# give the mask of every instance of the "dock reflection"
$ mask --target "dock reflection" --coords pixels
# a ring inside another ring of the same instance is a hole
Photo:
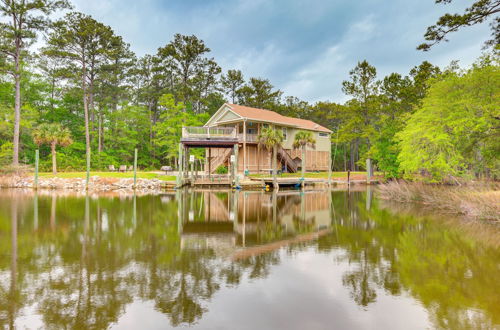
[[[254,191],[194,191],[184,190],[177,192],[176,196],[178,204],[179,230],[182,249],[201,249],[212,248],[220,253],[227,253],[229,249],[249,247],[277,242],[282,240],[286,241],[298,235],[317,232],[324,232],[331,227],[331,193],[320,194],[316,191],[303,192],[299,191],[264,192]]]

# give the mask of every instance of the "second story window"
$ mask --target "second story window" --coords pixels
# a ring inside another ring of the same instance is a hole
[[[282,127],[282,129],[284,140],[288,139],[287,138],[287,129],[286,127]]]

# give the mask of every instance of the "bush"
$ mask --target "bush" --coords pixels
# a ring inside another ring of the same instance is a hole
[[[11,163],[12,161],[13,147],[13,143],[11,142],[4,142],[0,147],[0,166],[6,165]]]
[[[216,170],[216,174],[227,174],[228,172],[228,170],[226,166],[221,166],[223,165],[219,166]]]

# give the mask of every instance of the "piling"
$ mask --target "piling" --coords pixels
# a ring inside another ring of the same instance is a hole
[[[36,190],[38,187],[38,180],[39,162],[39,149],[35,150],[35,172],[34,181],[34,185],[33,185]]]
[[[86,189],[88,189],[89,182],[90,178],[90,149],[87,149],[86,156]]]
[[[134,150],[134,189],[136,188],[137,178],[137,160],[138,150],[136,147]]]

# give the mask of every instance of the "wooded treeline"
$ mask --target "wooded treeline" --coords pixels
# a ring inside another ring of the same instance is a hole
[[[134,148],[139,148],[139,166],[143,168],[158,168],[162,165],[175,163],[182,126],[202,125],[225,102],[234,103],[273,110],[285,115],[312,120],[332,129],[332,156],[334,170],[362,170],[369,156],[380,170],[393,177],[423,174],[440,181],[447,176],[473,175],[495,177],[499,175],[499,71],[498,54],[494,51],[482,56],[471,69],[460,69],[455,62],[443,70],[427,61],[417,65],[406,75],[393,73],[385,77],[377,77],[377,69],[365,61],[360,61],[343,83],[343,92],[351,98],[343,104],[326,101],[311,104],[292,96],[286,96],[267,79],[246,76],[239,70],[223,70],[210,55],[210,48],[196,36],[177,34],[154,54],[138,57],[130,49],[129,45],[108,26],[83,13],[69,12],[60,21],[50,22],[48,18],[53,11],[71,8],[68,2],[61,0],[13,1],[1,0],[0,12],[11,21],[0,25],[0,165],[17,164],[15,148],[19,148],[19,163],[33,164],[36,146],[33,140],[33,129],[44,123],[59,123],[70,130],[74,143],[58,150],[58,165],[61,170],[81,170],[85,168],[85,154],[90,152],[92,169],[105,169],[108,165],[131,164]],[[50,169],[50,145],[40,146],[43,169]],[[35,49],[31,45],[39,35],[44,39],[43,47]],[[18,147],[15,137],[18,131],[20,136]]]

